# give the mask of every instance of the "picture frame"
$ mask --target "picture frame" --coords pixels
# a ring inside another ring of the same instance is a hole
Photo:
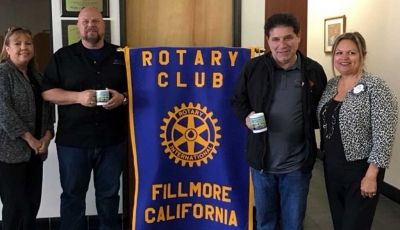
[[[110,18],[109,0],[61,0],[62,2],[61,6],[62,8],[61,13],[62,11],[62,17],[78,17],[78,15],[81,9],[88,6],[94,7],[98,9],[101,13],[104,19],[105,18]]]
[[[346,25],[346,19],[345,15],[341,16],[335,17],[325,19],[324,24],[324,52],[327,53],[331,53],[332,51],[332,46],[336,38],[341,34],[345,33]]]
[[[62,33],[62,46],[64,47],[72,44],[77,42],[81,39],[79,33],[77,25],[77,20],[63,20],[61,21]],[[109,20],[104,20],[105,24],[105,32],[104,39],[109,42],[111,42],[111,24]]]

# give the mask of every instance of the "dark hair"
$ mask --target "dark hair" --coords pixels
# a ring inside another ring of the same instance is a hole
[[[293,30],[296,35],[298,35],[300,31],[300,26],[299,22],[295,16],[293,14],[289,13],[276,13],[267,19],[264,26],[264,31],[265,35],[269,37],[270,33],[270,30],[277,27],[293,27]]]
[[[349,32],[340,35],[336,38],[334,43],[332,46],[332,57],[331,61],[332,65],[332,69],[334,76],[336,75],[334,65],[334,58],[337,48],[338,44],[343,40],[349,40],[353,42],[356,46],[359,52],[360,56],[360,64],[359,68],[358,73],[362,73],[364,65],[367,52],[365,39],[363,37],[359,32]]]
[[[22,34],[28,37],[32,42],[33,44],[33,37],[31,31],[28,29],[20,27],[9,27],[5,36],[3,45],[2,50],[0,56],[0,63],[2,63],[8,60],[9,60],[9,56],[7,52],[6,47],[9,46],[10,41],[10,37],[15,34],[17,35],[21,35]],[[37,64],[35,58],[35,53],[32,58],[29,62],[28,64],[28,68],[36,70],[37,68]]]

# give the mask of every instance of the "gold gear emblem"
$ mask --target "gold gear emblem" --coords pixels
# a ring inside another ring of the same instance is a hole
[[[163,118],[165,125],[160,127],[163,132],[159,135],[163,140],[162,145],[165,146],[165,153],[169,154],[170,159],[175,158],[175,163],[179,163],[180,161],[182,166],[188,164],[191,168],[195,162],[200,167],[201,162],[208,163],[208,159],[213,159],[213,154],[217,154],[216,147],[220,145],[217,140],[222,137],[218,133],[220,127],[216,125],[218,120],[212,118],[213,112],[207,112],[207,107],[201,108],[200,104],[198,104],[194,107],[191,101],[187,107],[183,102],[180,108],[176,106],[174,108],[174,112],[168,112],[169,118]]]

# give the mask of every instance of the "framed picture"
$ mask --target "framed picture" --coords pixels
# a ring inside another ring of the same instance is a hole
[[[346,20],[346,19],[345,15],[342,16],[330,18],[325,19],[324,28],[324,53],[328,53],[332,52],[332,46],[336,38],[341,34],[345,32]]]
[[[61,21],[62,31],[62,43],[63,47],[66,46],[70,45],[77,42],[81,39],[79,33],[77,25],[77,20],[63,20]],[[110,22],[109,20],[105,20],[105,32],[104,39],[109,42],[111,42],[111,33]]]
[[[94,7],[98,9],[101,13],[104,19],[110,17],[109,6],[109,0],[61,0],[62,2],[61,6],[62,8],[62,17],[78,17],[78,15],[81,9],[88,6]]]

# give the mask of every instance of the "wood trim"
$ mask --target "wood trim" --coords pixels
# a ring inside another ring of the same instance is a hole
[[[48,9],[50,13],[50,40],[51,42],[50,46],[50,50],[51,54],[54,54],[54,40],[53,29],[53,25],[54,21],[53,23],[52,10],[52,5],[53,5],[52,1],[48,1],[50,2],[48,6],[50,8]]]
[[[128,163],[132,161],[128,161],[129,156],[126,156],[127,160],[124,161],[122,172],[122,212],[123,226],[127,227],[131,225],[131,221],[132,217],[131,213],[132,205],[130,197],[130,193],[131,187],[130,188],[131,180],[130,172],[129,168],[133,166]],[[119,0],[120,22],[120,47],[124,47],[127,45],[126,30],[126,5],[125,0]],[[131,153],[129,152],[126,154],[131,155]],[[128,150],[132,148],[128,148]]]
[[[233,0],[233,46],[236,47],[241,47],[241,21],[242,15],[241,17],[242,5],[242,1],[240,0]]]
[[[127,43],[126,40],[127,40],[126,35],[126,5],[125,0],[119,0],[119,6],[120,20],[120,45],[121,47],[125,47]]]

